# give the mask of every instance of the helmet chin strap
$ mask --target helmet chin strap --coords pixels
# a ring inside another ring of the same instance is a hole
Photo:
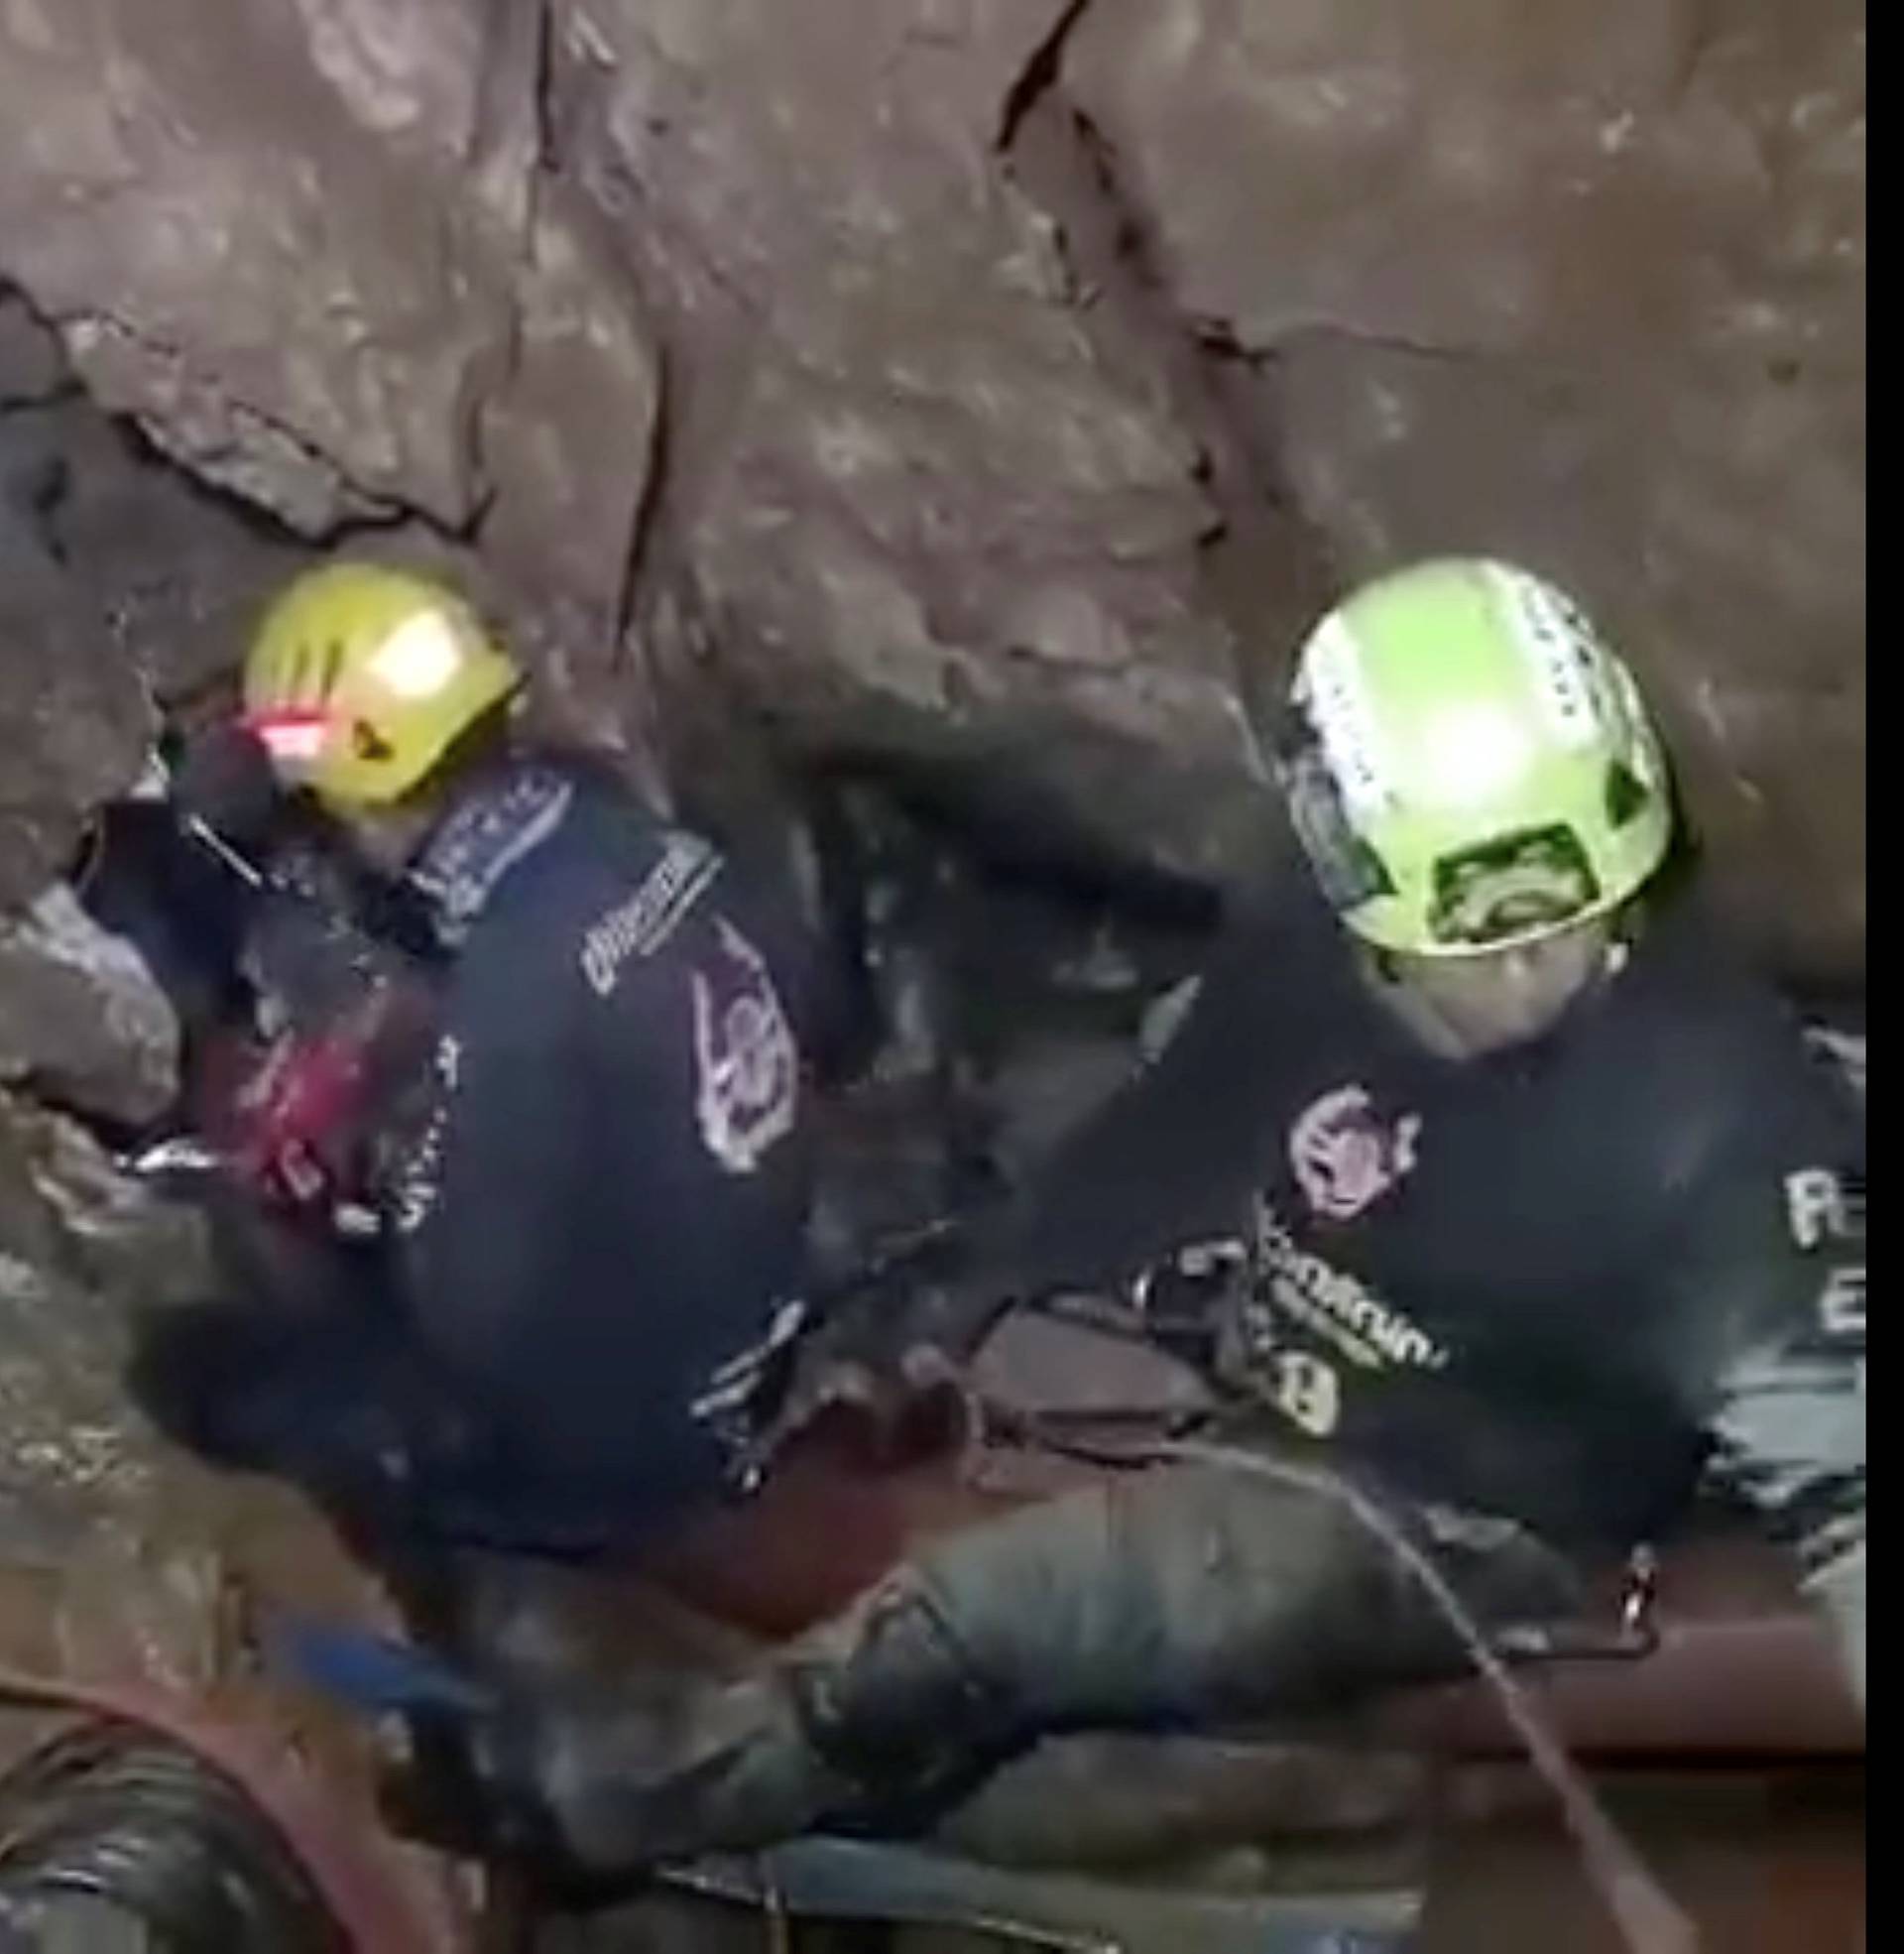
[[[1553,1007],[1538,1023],[1503,1025],[1495,1033],[1485,1024],[1486,1013],[1478,1010],[1470,1023],[1444,1008],[1426,988],[1412,980],[1404,962],[1392,953],[1368,944],[1359,946],[1358,967],[1373,995],[1416,1040],[1436,1056],[1456,1062],[1470,1062],[1544,1037],[1581,999],[1615,978],[1630,959],[1631,946],[1624,933],[1610,938],[1603,947],[1600,957],[1582,971],[1579,981],[1554,1000]]]
[[[1391,954],[1377,949],[1366,949],[1357,960],[1368,986],[1386,1011],[1422,1045],[1438,1058],[1465,1063],[1484,1055],[1484,1051],[1467,1038],[1405,978]]]

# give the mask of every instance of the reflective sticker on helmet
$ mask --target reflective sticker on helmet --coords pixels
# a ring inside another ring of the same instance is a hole
[[[1392,789],[1376,719],[1363,679],[1359,650],[1341,616],[1332,615],[1317,628],[1304,650],[1294,697],[1318,735],[1341,795],[1352,809],[1364,817],[1379,812],[1391,796]]]
[[[1621,662],[1608,658],[1604,668],[1609,675],[1612,694],[1625,723],[1620,730],[1623,756],[1645,788],[1657,795],[1666,792],[1666,771],[1663,756],[1653,735],[1651,718],[1632,674]]]
[[[1644,783],[1632,769],[1618,761],[1608,767],[1605,789],[1605,809],[1608,825],[1617,832],[1645,811],[1652,797]]]
[[[289,708],[248,714],[244,723],[265,747],[273,762],[283,769],[313,765],[322,755],[332,727],[332,716],[321,709]]]
[[[440,612],[431,610],[417,613],[393,630],[367,661],[367,670],[390,693],[414,701],[435,695],[450,683],[464,664],[465,648],[452,622]]]
[[[1436,861],[1430,927],[1437,942],[1477,949],[1493,947],[1564,924],[1589,911],[1600,898],[1600,886],[1580,837],[1568,826],[1556,825],[1497,838]]]
[[[1296,834],[1326,899],[1338,912],[1349,913],[1381,896],[1393,894],[1393,883],[1373,849],[1358,834],[1350,820],[1333,773],[1311,734],[1309,743],[1284,754],[1278,762],[1279,777]]]
[[[1606,654],[1585,613],[1549,584],[1501,565],[1490,565],[1488,573],[1517,645],[1526,660],[1545,718],[1557,742],[1567,748],[1585,748],[1605,737],[1607,704],[1601,675],[1606,665]]]

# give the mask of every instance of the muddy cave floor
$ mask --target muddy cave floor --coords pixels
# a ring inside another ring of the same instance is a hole
[[[1610,1810],[1645,1854],[1653,1871],[1692,1917],[1712,1954],[1850,1954],[1862,1948],[1865,1892],[1864,1783],[1862,1770],[1823,1767],[1779,1783],[1768,1776],[1722,1784],[1674,1773],[1598,1780]],[[1550,1813],[1532,1810],[1509,1824],[1449,1826],[1425,1864],[1428,1903],[1409,1954],[1625,1954],[1624,1946],[1584,1878],[1576,1851]],[[531,1954],[753,1954],[780,1947],[802,1954],[990,1954],[1035,1944],[960,1928],[772,1921],[734,1906],[662,1897],[606,1914],[554,1916],[538,1921],[528,1944]]]

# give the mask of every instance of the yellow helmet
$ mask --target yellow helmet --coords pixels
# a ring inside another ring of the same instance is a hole
[[[341,807],[379,807],[398,802],[424,780],[463,734],[520,688],[523,676],[458,594],[427,577],[369,563],[344,561],[303,573],[276,600],[254,640],[244,674],[244,721],[264,742],[281,777]]]

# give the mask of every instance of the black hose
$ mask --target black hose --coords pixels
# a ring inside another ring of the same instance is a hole
[[[0,1776],[0,1923],[31,1949],[40,1945],[39,1928],[57,1920],[61,1907],[82,1899],[138,1923],[153,1954],[346,1954],[349,1941],[281,1834],[238,1785],[185,1748],[134,1724],[99,1718],[55,1737]]]

